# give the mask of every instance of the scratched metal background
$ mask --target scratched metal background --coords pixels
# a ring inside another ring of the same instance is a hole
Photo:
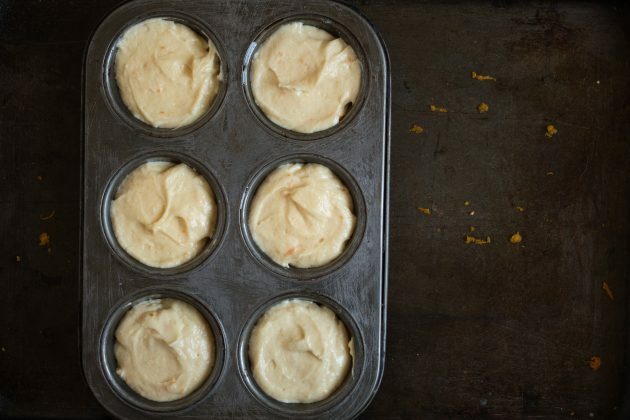
[[[387,357],[383,382],[364,418],[590,418],[630,418],[628,372],[627,285],[629,273],[630,159],[630,97],[629,10],[625,5],[587,3],[438,2],[369,0],[353,3],[372,20],[386,40],[392,63],[392,183]],[[0,2],[0,245],[0,347],[0,410],[3,415],[98,418],[105,415],[81,378],[79,342],[79,176],[82,55],[89,35],[116,1],[5,1]],[[479,235],[491,235],[492,244],[485,246],[464,245],[462,238],[471,224]],[[472,70],[498,77],[498,82],[476,82],[469,77]],[[36,243],[43,230],[51,235],[51,254]],[[602,368],[592,372],[586,361],[595,354],[602,358]],[[542,135],[549,121],[560,131],[551,141]],[[512,246],[506,239],[517,230],[523,234],[522,246]],[[426,107],[432,103],[448,107],[448,114],[432,114]],[[490,113],[481,115],[474,109],[482,100],[490,105]],[[616,296],[612,302],[600,288],[606,280]],[[408,131],[414,122],[426,128],[419,136]],[[432,207],[432,216],[420,214],[415,207]],[[55,215],[51,220],[39,220],[54,209]]]

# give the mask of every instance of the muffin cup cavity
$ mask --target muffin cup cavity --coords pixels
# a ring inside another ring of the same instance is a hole
[[[285,17],[265,27],[257,33],[245,52],[242,68],[241,81],[247,104],[259,123],[274,135],[293,140],[304,141],[309,141],[328,138],[350,125],[362,108],[369,87],[370,71],[363,48],[355,36],[344,26],[331,18],[314,14],[298,14]],[[356,100],[337,124],[324,130],[308,133],[303,133],[287,129],[271,121],[257,105],[252,91],[250,74],[253,60],[259,47],[278,29],[287,23],[299,22],[322,29],[334,36],[342,39],[353,48],[361,66],[361,81],[359,90]]]
[[[150,413],[183,412],[209,396],[216,387],[223,376],[227,351],[227,343],[222,325],[211,309],[195,297],[172,288],[152,288],[139,291],[125,298],[114,306],[107,319],[101,332],[99,353],[102,372],[114,394],[124,402],[134,408]],[[128,386],[125,382],[116,372],[117,364],[114,349],[116,339],[115,334],[118,325],[130,309],[137,304],[148,300],[166,298],[176,299],[187,303],[194,307],[206,320],[214,336],[215,348],[215,359],[213,368],[206,380],[195,390],[190,394],[177,400],[166,402],[153,401],[140,395]]]
[[[343,267],[351,258],[360,245],[364,235],[367,219],[365,202],[360,188],[350,173],[339,164],[330,159],[314,154],[295,154],[280,158],[267,163],[257,170],[246,186],[241,200],[240,213],[241,234],[247,248],[254,259],[267,269],[282,276],[302,281],[319,279]],[[356,218],[355,229],[344,250],[336,259],[322,266],[308,268],[284,267],[276,263],[260,249],[254,240],[248,223],[250,207],[258,188],[270,173],[282,165],[291,163],[316,163],[325,166],[331,170],[347,188],[353,201],[353,211]]]
[[[117,117],[133,130],[151,137],[164,138],[171,138],[180,137],[192,133],[210,121],[218,112],[221,107],[227,91],[227,82],[229,78],[227,64],[227,56],[221,43],[213,32],[204,22],[189,15],[174,11],[155,12],[141,15],[128,22],[120,29],[107,49],[103,62],[103,83],[104,95],[109,108]],[[135,117],[124,102],[121,97],[116,79],[116,56],[118,49],[118,45],[127,30],[133,26],[153,18],[162,18],[188,27],[204,39],[209,40],[214,44],[219,57],[221,78],[217,94],[207,110],[195,121],[187,125],[176,128],[158,128],[144,122]]]
[[[112,253],[127,266],[136,271],[154,277],[158,277],[178,275],[200,267],[215,254],[215,252],[220,246],[224,238],[228,222],[227,198],[223,188],[213,173],[205,165],[191,157],[180,153],[168,151],[155,151],[138,156],[125,163],[111,178],[102,196],[101,207],[101,222],[103,234]],[[111,204],[114,199],[121,184],[127,176],[140,166],[149,162],[171,162],[175,164],[184,163],[196,172],[203,176],[213,192],[217,208],[217,215],[215,228],[213,236],[207,240],[205,247],[195,257],[180,265],[168,268],[160,268],[149,266],[137,260],[124,250],[118,241],[114,232],[111,220]]]
[[[241,379],[248,390],[257,401],[275,414],[292,418],[320,418],[332,409],[341,405],[346,399],[351,397],[352,391],[359,382],[363,373],[365,357],[365,348],[360,330],[355,320],[343,306],[329,297],[315,293],[302,291],[295,291],[277,296],[259,306],[251,315],[241,331],[238,343],[237,354],[238,369]],[[250,336],[259,319],[273,306],[287,300],[294,299],[306,300],[331,309],[344,324],[352,341],[353,350],[352,365],[344,381],[330,396],[323,400],[311,403],[283,403],[267,395],[257,384],[250,367],[248,351]]]

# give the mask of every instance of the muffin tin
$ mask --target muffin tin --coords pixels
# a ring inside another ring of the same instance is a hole
[[[82,355],[85,378],[97,399],[112,415],[121,418],[142,418],[168,415],[191,418],[224,417],[261,418],[327,417],[350,418],[359,414],[374,396],[382,375],[384,358],[387,275],[387,234],[389,121],[390,117],[388,57],[379,36],[364,18],[346,5],[315,0],[305,3],[286,1],[137,0],[117,8],[100,24],[88,47],[84,67],[82,273]],[[362,87],[357,101],[339,125],[314,134],[293,133],[268,121],[253,102],[248,83],[249,64],[258,46],[280,24],[299,20],[343,37],[355,50],[362,64]],[[117,39],[128,27],[150,17],[162,17],[182,23],[213,41],[221,57],[223,81],[217,98],[205,115],[189,126],[174,130],[156,129],[134,119],[119,98],[113,71]],[[257,186],[271,170],[288,161],[325,163],[347,186],[353,199],[358,224],[345,252],[329,265],[311,269],[281,268],[268,259],[251,240],[246,223],[249,204]],[[121,250],[112,231],[108,206],[123,178],[142,163],[154,160],[186,163],[207,179],[215,194],[219,213],[216,232],[200,255],[184,265],[170,269],[155,269],[139,263]],[[343,385],[327,399],[314,404],[288,404],[277,402],[261,392],[250,374],[246,342],[256,321],[271,305],[288,298],[308,299],[330,307],[347,326],[356,351],[352,369]],[[165,403],[150,402],[135,393],[115,374],[114,332],[123,314],[136,302],[157,297],[173,297],[193,304],[208,320],[216,339],[217,358],[213,372],[203,386],[184,399]]]

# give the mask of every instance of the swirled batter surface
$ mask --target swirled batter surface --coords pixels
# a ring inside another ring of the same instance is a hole
[[[272,307],[258,321],[252,332],[249,343],[249,360],[255,381],[266,394],[279,401],[290,403],[310,403],[322,400],[331,395],[341,384],[346,377],[352,364],[351,342],[345,326],[330,309],[307,300],[294,299],[284,301]]]
[[[286,267],[308,268],[325,265],[341,255],[354,231],[356,220],[353,210],[353,203],[349,191],[331,170],[325,166],[313,163],[306,164],[296,163],[282,165],[268,175],[256,192],[250,207],[248,222],[253,239],[260,249],[279,265]]]
[[[343,39],[337,38],[324,30],[298,22],[284,24],[262,44],[253,59],[251,75],[251,88],[256,103],[269,119],[280,126],[297,132],[310,133],[324,130],[337,124],[345,114],[349,105],[355,102],[359,91],[361,80],[361,66],[354,50]]]
[[[216,49],[212,42],[201,37],[191,29],[185,25],[161,18],[155,18],[143,21],[133,26],[124,33],[117,46],[115,67],[117,84],[122,100],[136,118],[155,127],[176,128],[188,125],[197,120],[210,106],[216,97],[222,77],[220,71],[220,60]]]
[[[135,391],[144,397],[156,401],[171,401],[187,396],[200,386],[212,370],[215,359],[215,345],[213,335],[204,317],[191,305],[182,301],[171,299],[156,299],[137,304],[126,314],[116,330],[115,356],[117,361],[117,374]]]
[[[110,214],[114,233],[120,246],[135,259],[151,267],[166,268],[180,265],[195,257],[203,248],[209,238],[213,237],[217,216],[217,210],[214,195],[206,180],[185,164],[174,164],[170,162],[149,162],[137,168],[122,182],[112,203]]]

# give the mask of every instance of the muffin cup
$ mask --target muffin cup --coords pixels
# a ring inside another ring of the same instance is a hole
[[[207,123],[220,109],[227,90],[227,82],[229,78],[227,64],[225,59],[226,55],[223,47],[216,36],[204,22],[192,16],[176,11],[157,11],[139,16],[128,22],[121,28],[109,46],[104,59],[103,88],[110,110],[131,128],[148,136],[161,138],[180,137],[192,133]],[[204,39],[209,40],[213,43],[219,55],[221,80],[217,94],[208,108],[198,119],[187,125],[176,128],[158,128],[142,121],[134,116],[122,99],[116,80],[115,64],[118,45],[127,30],[137,24],[152,18],[162,18],[188,27]]]
[[[328,138],[351,125],[355,117],[360,111],[367,93],[369,73],[368,64],[362,46],[355,36],[342,24],[328,17],[314,14],[297,14],[284,17],[265,27],[256,35],[246,51],[243,62],[241,81],[248,106],[260,124],[266,129],[283,138],[301,141],[309,141]],[[310,133],[302,133],[285,128],[270,120],[262,110],[257,106],[251,87],[251,70],[253,60],[260,46],[278,29],[282,26],[294,22],[300,22],[323,30],[344,41],[353,48],[361,66],[361,82],[356,100],[345,115],[333,126],[323,130]]]
[[[200,162],[193,158],[184,154],[170,151],[156,151],[137,156],[122,166],[111,178],[103,194],[101,205],[101,221],[103,234],[113,254],[126,265],[135,271],[155,277],[179,275],[199,267],[211,257],[221,244],[226,229],[228,212],[226,196],[220,183],[209,169]],[[184,163],[196,172],[202,175],[212,190],[216,203],[217,216],[214,234],[207,242],[203,249],[196,256],[180,265],[168,268],[158,268],[147,265],[137,260],[120,246],[113,229],[111,218],[111,203],[115,198],[118,190],[125,178],[141,165],[150,162],[170,162],[175,164]]]
[[[240,335],[237,352],[239,373],[244,384],[257,401],[275,414],[292,418],[308,418],[324,416],[332,408],[341,404],[345,398],[349,398],[360,379],[364,368],[364,345],[358,325],[348,311],[341,305],[329,297],[315,293],[311,293],[303,291],[295,291],[277,296],[261,305],[251,314]],[[352,365],[346,377],[339,387],[326,398],[320,401],[311,403],[287,403],[281,402],[268,395],[258,386],[251,370],[248,353],[249,341],[253,330],[259,320],[271,307],[284,301],[293,299],[306,300],[331,309],[344,324],[352,341],[353,350]]]
[[[192,407],[210,394],[220,381],[223,374],[227,351],[225,335],[220,322],[211,309],[197,299],[188,294],[173,288],[152,288],[143,290],[127,297],[117,304],[109,316],[102,330],[100,342],[100,357],[102,372],[115,395],[127,404],[140,410],[153,413],[182,412]],[[215,359],[213,367],[208,377],[200,386],[187,396],[176,400],[165,402],[153,401],[142,396],[129,387],[123,379],[116,373],[117,365],[114,349],[116,340],[115,333],[119,324],[130,309],[139,303],[154,299],[162,299],[169,298],[179,300],[187,303],[194,307],[206,320],[213,334],[215,343]]]
[[[283,157],[267,163],[257,170],[247,185],[243,194],[240,207],[240,222],[242,237],[250,253],[256,261],[269,270],[277,274],[296,280],[313,280],[321,278],[343,267],[350,259],[360,245],[364,236],[367,216],[365,202],[360,187],[350,173],[339,164],[332,160],[319,155],[302,153]],[[251,203],[259,187],[269,174],[282,165],[292,163],[317,163],[329,168],[347,188],[353,201],[353,212],[356,218],[355,228],[342,253],[332,261],[322,266],[309,268],[284,267],[276,263],[259,248],[252,236],[248,222]]]

